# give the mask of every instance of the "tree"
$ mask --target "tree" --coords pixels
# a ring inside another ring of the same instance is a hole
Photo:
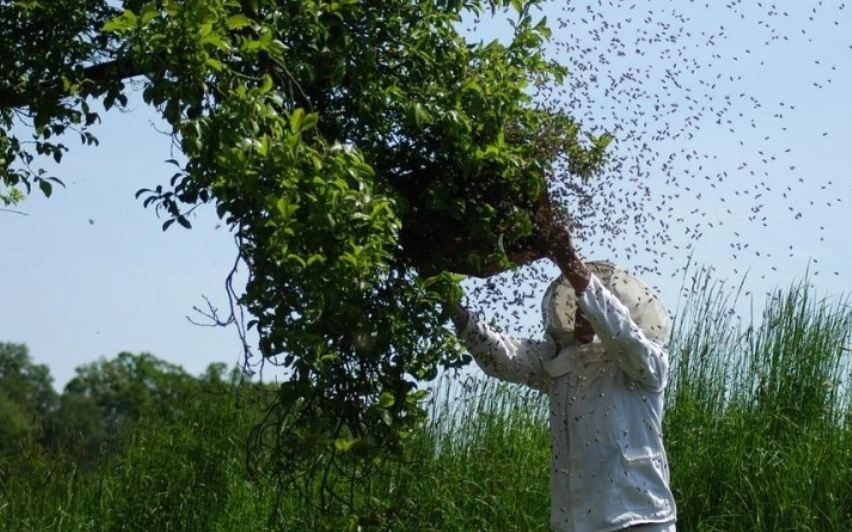
[[[32,363],[26,344],[0,343],[0,453],[9,453],[19,450],[28,443],[38,442],[44,434],[46,420],[56,407],[58,397],[52,387],[52,378],[46,365]]]
[[[308,0],[126,0],[117,8],[106,0],[0,1],[0,169],[8,203],[35,184],[48,196],[59,180],[34,167],[38,154],[60,161],[67,148],[57,137],[75,131],[85,145],[97,143],[88,128],[101,119],[95,101],[107,108],[124,106],[134,83],[140,84],[144,101],[160,110],[185,158],[167,184],[139,190],[143,203],[169,215],[163,226],[192,226],[187,214],[201,204],[211,203],[233,231],[251,278],[237,302],[253,316],[246,326],[258,332],[261,355],[289,369],[291,377],[279,390],[281,410],[267,419],[274,431],[256,431],[256,449],[272,449],[270,464],[287,484],[292,471],[327,471],[331,462],[351,460],[354,471],[390,452],[399,455],[412,426],[423,417],[417,382],[435,377],[438,366],[457,367],[469,361],[445,325],[448,315],[437,303],[461,299],[460,274],[487,276],[541,257],[531,242],[533,212],[556,161],[568,162],[571,179],[588,179],[601,166],[609,136],[583,137],[569,114],[535,102],[530,93],[563,80],[566,70],[545,57],[544,44],[551,34],[546,21],[532,16],[538,0]],[[513,35],[508,43],[469,43],[458,29],[463,15],[482,16],[513,12]],[[28,145],[11,129],[17,124],[33,134]]]
[[[109,450],[122,443],[124,438],[146,417],[164,417],[180,419],[184,416],[186,401],[193,397],[201,389],[197,381],[180,367],[157,358],[149,353],[134,354],[122,351],[112,359],[103,359],[77,367],[75,376],[66,384],[56,413],[52,418],[52,429],[54,433],[54,444],[64,443],[78,448],[82,457],[93,459],[101,452]]]

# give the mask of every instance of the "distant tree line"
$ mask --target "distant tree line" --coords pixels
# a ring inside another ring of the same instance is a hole
[[[144,421],[189,421],[190,412],[198,401],[212,400],[242,382],[242,375],[238,367],[228,371],[224,363],[211,363],[204,373],[196,377],[188,373],[180,366],[166,362],[149,353],[137,354],[122,352],[110,359],[103,358],[76,368],[75,375],[59,394],[53,387],[53,379],[47,366],[33,361],[25,344],[0,342],[0,454],[5,459],[38,446],[47,451],[55,450],[76,455],[81,466],[90,467],[101,457],[122,447],[133,432]]]

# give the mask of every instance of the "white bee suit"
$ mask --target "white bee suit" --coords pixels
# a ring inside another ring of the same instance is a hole
[[[669,316],[658,297],[638,279],[606,262],[588,262],[592,274],[589,285],[578,298],[563,275],[552,283],[542,302],[546,334],[543,341],[511,338],[490,328],[481,316],[472,314],[459,336],[486,374],[507,381],[524,384],[548,393],[550,401],[550,434],[553,453],[550,476],[552,529],[561,532],[607,532],[643,524],[637,531],[675,531],[676,505],[669,487],[669,467],[662,440],[663,401],[669,366],[666,344],[670,328]],[[579,305],[597,335],[592,343],[579,346],[573,338],[575,307]]]

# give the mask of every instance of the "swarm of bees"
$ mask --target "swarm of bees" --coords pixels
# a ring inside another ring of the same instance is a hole
[[[771,3],[728,0],[724,5],[710,2],[644,2],[609,0],[562,0],[541,7],[553,27],[553,57],[569,68],[569,78],[563,86],[537,87],[536,98],[540,105],[572,115],[585,131],[597,134],[607,131],[614,137],[606,166],[596,178],[585,181],[571,176],[566,161],[559,161],[549,179],[550,196],[570,212],[572,233],[582,255],[610,259],[640,275],[675,276],[682,272],[695,247],[707,238],[726,239],[731,256],[718,258],[735,268],[745,257],[767,259],[767,272],[776,260],[795,256],[795,242],[784,242],[785,257],[776,257],[759,242],[750,242],[735,229],[746,222],[773,231],[775,240],[783,237],[777,229],[793,223],[807,223],[808,209],[842,208],[852,188],[824,175],[814,175],[794,164],[797,148],[790,141],[789,125],[819,142],[832,134],[821,125],[811,133],[800,131],[814,101],[833,89],[841,58],[852,59],[852,12],[844,2]],[[536,302],[554,274],[547,261],[540,261],[484,281],[468,280],[468,303],[493,309],[497,322],[518,323],[523,309],[536,313]],[[790,86],[767,86],[767,73],[801,68],[792,65],[808,65],[807,70],[787,72]],[[821,199],[801,201],[803,193],[819,193]]]

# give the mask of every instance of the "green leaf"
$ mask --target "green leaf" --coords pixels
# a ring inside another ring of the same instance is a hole
[[[101,30],[107,33],[125,33],[136,28],[138,21],[136,14],[129,10],[125,10],[122,14],[105,23]]]
[[[462,91],[471,91],[480,94],[482,93],[482,87],[475,78],[469,78],[464,81],[461,87]]]
[[[431,121],[431,115],[421,103],[416,102],[408,107],[408,119],[415,127],[420,128],[427,123]]]
[[[203,34],[202,38],[200,41],[201,44],[208,44],[212,45],[216,48],[227,51],[230,47],[227,41],[223,38],[221,34],[217,32],[210,31]]]
[[[292,133],[299,133],[302,128],[302,123],[305,113],[302,108],[297,108],[289,115],[289,121],[290,129]]]
[[[346,452],[350,450],[359,440],[356,438],[340,438],[335,440],[334,444],[337,451],[342,452]]]
[[[385,409],[389,408],[393,406],[395,402],[395,398],[391,393],[387,392],[383,392],[380,397],[378,403],[377,403],[379,407]]]
[[[41,178],[38,182],[39,187],[45,196],[49,198],[52,193],[52,187],[51,183]]]
[[[304,118],[302,125],[302,132],[307,130],[312,129],[317,125],[319,118],[318,113],[308,113]]]
[[[223,70],[224,66],[222,62],[213,58],[209,57],[205,59],[205,64],[210,67],[216,72],[220,72]]]
[[[146,25],[147,24],[156,17],[159,13],[155,2],[149,2],[143,6],[140,13],[141,17],[142,25]]]
[[[417,402],[426,399],[429,394],[429,390],[420,389],[409,393],[407,398],[412,401]]]
[[[201,24],[198,28],[198,32],[201,37],[205,37],[213,32],[213,22],[206,22]]]
[[[106,33],[120,32],[125,29],[124,21],[119,18],[121,17],[117,17],[104,24],[102,30]]]
[[[285,219],[289,219],[299,208],[298,204],[289,201],[289,198],[285,197],[280,197],[276,203],[276,207],[281,214],[283,215]]]
[[[307,265],[304,259],[301,257],[297,255],[293,254],[288,254],[286,258],[287,258],[288,261],[296,262],[297,263],[303,268]]]
[[[230,16],[226,23],[227,28],[233,30],[238,30],[253,24],[253,20],[242,14]]]

